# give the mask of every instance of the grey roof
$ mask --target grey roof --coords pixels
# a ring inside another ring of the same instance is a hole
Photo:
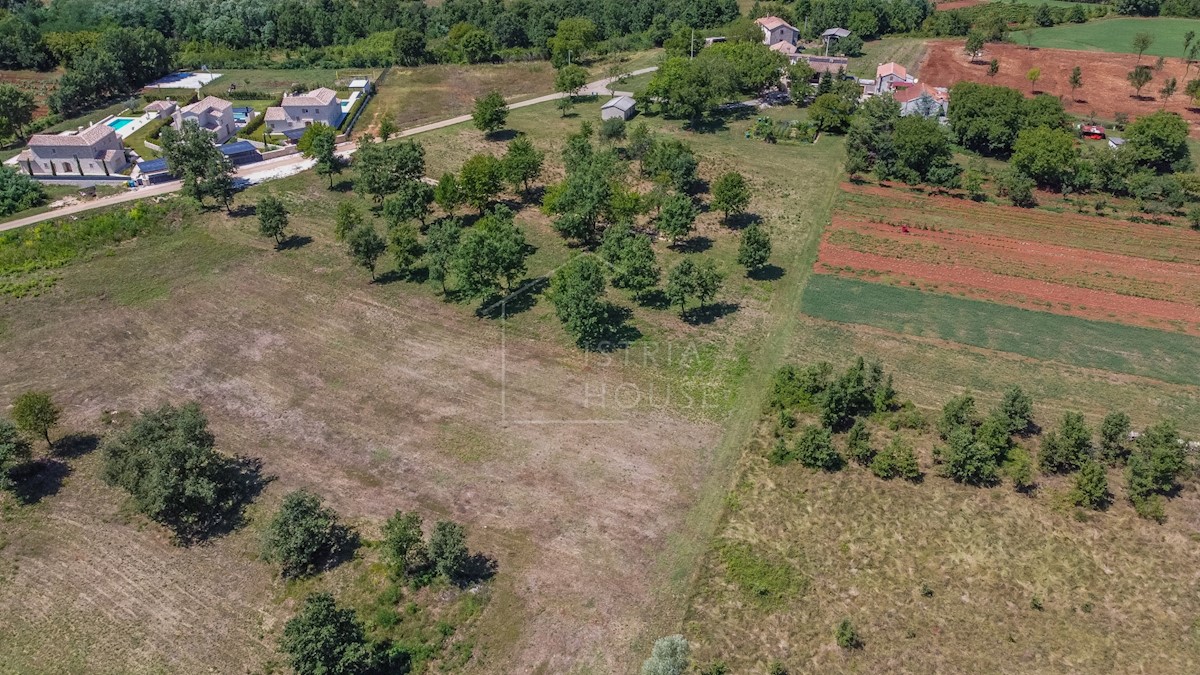
[[[611,99],[602,106],[603,109],[615,108],[623,112],[627,112],[635,107],[636,101],[632,97],[626,96],[620,96]]]
[[[850,35],[851,32],[847,29],[835,27],[828,29],[822,33],[821,37],[824,38],[832,37],[839,38],[844,38]]]
[[[1117,146],[1125,144],[1126,140],[1123,138],[1114,136],[1110,136],[1108,140],[1113,145]]]

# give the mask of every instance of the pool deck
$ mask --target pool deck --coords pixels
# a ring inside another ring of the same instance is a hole
[[[119,128],[113,128],[119,138],[124,139],[131,135],[158,117],[157,113],[143,113],[141,116],[132,118],[121,115],[110,116],[98,123],[112,126],[108,123],[115,119],[130,119],[130,122]]]

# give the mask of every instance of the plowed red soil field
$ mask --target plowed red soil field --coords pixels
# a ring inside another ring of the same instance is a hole
[[[988,43],[975,63],[965,54],[963,41],[930,41],[919,69],[921,80],[935,86],[950,86],[959,81],[966,80],[1009,86],[1032,96],[1031,86],[1025,75],[1031,68],[1038,67],[1042,71],[1035,90],[1061,97],[1068,111],[1081,115],[1094,114],[1111,120],[1116,112],[1123,112],[1135,117],[1162,109],[1165,102],[1159,100],[1158,90],[1164,79],[1174,76],[1181,84],[1198,75],[1194,65],[1185,78],[1185,64],[1181,58],[1166,58],[1162,73],[1155,73],[1154,81],[1142,91],[1142,98],[1135,98],[1126,76],[1138,62],[1138,55],[1036,48],[1031,50],[1019,45]],[[1187,97],[1180,92],[1166,101],[1165,109],[1179,113],[1192,124],[1192,135],[1200,138],[1200,111],[1192,106]],[[1067,81],[1074,66],[1082,68],[1083,86],[1072,93]],[[999,61],[1001,70],[993,77],[987,76],[988,62],[993,58]],[[1141,64],[1152,65],[1156,57],[1142,57]]]
[[[1179,228],[1128,223],[1117,220],[977,203],[951,197],[918,196],[899,188],[846,184],[846,200],[823,237],[816,271],[913,286],[929,290],[1087,318],[1200,334],[1200,234]]]

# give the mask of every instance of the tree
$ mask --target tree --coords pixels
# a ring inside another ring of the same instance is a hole
[[[1030,81],[1031,85],[1031,91],[1036,92],[1036,82],[1040,79],[1041,73],[1040,68],[1035,67],[1026,72],[1026,79]]]
[[[19,430],[27,434],[44,438],[49,448],[54,447],[49,435],[50,430],[57,425],[61,415],[61,410],[53,401],[49,393],[34,391],[29,391],[20,395],[13,401],[11,415],[13,422]]]
[[[1168,77],[1165,81],[1162,87],[1160,88],[1159,93],[1162,98],[1164,108],[1169,98],[1174,95],[1177,89],[1177,81],[1175,77]]]
[[[38,206],[44,203],[47,199],[45,190],[41,183],[12,167],[0,164],[0,216],[7,215]]]
[[[236,460],[218,452],[206,419],[197,404],[190,403],[178,408],[167,406],[142,412],[129,428],[106,439],[102,446],[104,479],[107,483],[120,487],[129,493],[138,511],[171,529],[176,539],[184,544],[207,538],[221,528],[237,524],[237,506],[243,501],[246,488]]]
[[[595,45],[599,34],[597,27],[591,19],[580,17],[564,18],[559,21],[553,35],[547,42],[550,52],[552,64],[557,68],[561,68],[580,58]]]
[[[556,71],[554,82],[556,92],[564,94],[567,97],[573,97],[578,96],[580,90],[586,85],[588,75],[586,70],[580,66],[572,64],[563,66]]]
[[[368,270],[371,276],[371,281],[375,282],[375,270],[378,259],[386,251],[387,243],[379,234],[372,223],[362,223],[348,234],[346,240],[347,250],[352,260],[358,265]]]
[[[860,465],[869,466],[877,454],[871,446],[871,435],[862,418],[856,418],[846,437],[846,454]]]
[[[992,485],[998,482],[998,458],[995,449],[986,443],[977,441],[970,427],[962,426],[955,429],[949,434],[946,447],[940,450],[945,475],[958,482],[973,485]]]
[[[1074,135],[1062,129],[1054,129],[1043,127],[1022,130],[1018,135],[1013,150],[1012,165],[1015,169],[1032,178],[1040,187],[1060,190],[1072,184],[1079,169],[1080,159]]]
[[[1073,489],[1070,494],[1071,502],[1078,506],[1083,506],[1095,510],[1104,510],[1111,501],[1111,494],[1108,488],[1107,472],[1104,466],[1098,462],[1089,459],[1082,464],[1079,474],[1075,478]]]
[[[957,187],[960,183],[961,168],[952,161],[953,151],[948,137],[937,120],[919,115],[910,115],[896,121],[892,141],[894,161],[876,162],[875,170],[881,178],[897,178],[911,184],[922,182],[947,187]]]
[[[1004,421],[1008,433],[1020,433],[1029,429],[1033,425],[1032,414],[1032,398],[1019,386],[1015,385],[1006,390],[994,414],[1000,419]]]
[[[1154,37],[1152,34],[1144,32],[1140,32],[1134,35],[1132,43],[1133,48],[1138,54],[1138,64],[1144,53],[1154,42]]]
[[[286,622],[280,641],[280,650],[287,655],[289,664],[296,675],[316,675],[366,673],[373,671],[373,658],[364,630],[353,609],[338,607],[332,595],[324,591],[308,595],[298,614]]]
[[[333,176],[341,173],[345,165],[345,160],[336,153],[336,141],[337,131],[331,126],[321,123],[315,123],[306,128],[304,133],[297,145],[304,157],[315,159],[315,170],[318,175],[329,177],[331,190],[333,186]]]
[[[363,222],[363,215],[355,203],[348,201],[339,202],[336,212],[334,226],[334,234],[335,240],[342,242],[346,241],[350,233],[357,229]]]
[[[460,288],[468,297],[485,297],[497,291],[503,279],[506,292],[511,292],[513,283],[526,269],[527,245],[524,234],[514,223],[512,211],[500,205],[478,221],[462,238],[453,262],[453,267],[460,283]]]
[[[993,58],[989,61],[987,73],[988,77],[993,77],[998,74],[1000,67],[1000,63],[998,59]]]
[[[301,488],[285,496],[279,510],[268,525],[263,545],[263,557],[267,562],[281,565],[281,573],[284,578],[295,578],[313,575],[327,564],[333,562],[341,555],[353,549],[356,543],[352,532],[338,522],[337,514],[330,508],[324,506],[318,496]]]
[[[882,180],[892,174],[895,163],[895,127],[900,118],[900,104],[889,94],[867,98],[855,116],[847,133],[846,144],[847,161],[846,170],[853,178],[875,169]]]
[[[1185,444],[1180,440],[1173,423],[1163,422],[1146,429],[1137,439],[1135,449],[1129,458],[1126,474],[1126,481],[1129,498],[1141,516],[1161,521],[1164,517],[1161,504],[1161,496],[1172,492],[1176,487],[1176,479],[1187,467]]]
[[[995,177],[999,195],[1008,197],[1012,205],[1021,207],[1030,208],[1036,205],[1036,200],[1034,194],[1035,181],[1025,173],[1014,167],[1010,166]]]
[[[826,471],[836,471],[842,467],[844,463],[843,459],[833,446],[831,433],[829,429],[815,425],[809,425],[802,430],[797,439],[793,450],[794,458],[806,467]]]
[[[679,239],[686,236],[692,231],[698,211],[692,199],[686,195],[675,194],[667,197],[662,204],[657,221],[658,230],[670,238],[673,244],[677,243]]]
[[[653,646],[651,656],[643,662],[640,673],[642,675],[684,675],[690,663],[690,645],[682,635],[674,635],[657,639]]]
[[[1140,92],[1144,86],[1148,84],[1153,78],[1152,69],[1148,66],[1143,66],[1139,65],[1127,74],[1127,80],[1135,89],[1135,97],[1140,98],[1141,96]]]
[[[426,43],[424,34],[420,31],[407,28],[398,28],[393,37],[393,52],[399,65],[411,67],[421,65],[426,59]]]
[[[943,440],[947,440],[953,432],[961,428],[973,429],[977,422],[975,398],[969,394],[963,394],[950,399],[944,406],[939,420],[937,424],[939,435]]]
[[[1114,411],[1107,414],[1102,421],[1099,432],[1100,439],[1099,446],[1100,455],[1108,462],[1114,462],[1124,461],[1128,454],[1128,444],[1131,427],[1131,421],[1128,415],[1119,411]]]
[[[1121,151],[1129,154],[1130,159],[1138,165],[1159,173],[1180,172],[1190,170],[1192,163],[1187,139],[1188,129],[1188,122],[1175,113],[1162,110],[1140,117],[1127,127],[1126,135],[1127,145]]]
[[[556,314],[563,325],[581,346],[592,345],[603,337],[606,321],[606,308],[601,299],[605,286],[604,272],[594,256],[582,255],[572,259],[555,271],[551,279],[549,296],[554,305]]]
[[[679,192],[688,192],[697,178],[698,163],[689,145],[675,138],[655,138],[641,160],[641,169],[642,175],[671,186]]]
[[[425,247],[425,253],[430,279],[440,282],[442,287],[442,292],[446,293],[446,277],[457,255],[461,233],[461,223],[455,219],[448,218],[438,220],[430,227]]]
[[[1026,101],[1019,91],[1006,87],[964,81],[951,86],[950,97],[953,103],[949,112],[950,128],[957,142],[965,148],[990,156],[1005,156],[1010,151],[1017,133],[1023,126],[1023,110]]]
[[[1049,432],[1043,439],[1039,456],[1039,464],[1042,472],[1066,473],[1077,470],[1090,458],[1092,452],[1091,433],[1084,421],[1082,415],[1076,412],[1067,412],[1063,417],[1058,428]]]
[[[1027,451],[1018,446],[1011,450],[1005,468],[1005,472],[1012,481],[1015,489],[1020,492],[1028,492],[1034,489],[1036,485],[1033,472],[1034,468],[1032,460]]]
[[[696,295],[696,287],[697,265],[690,257],[686,257],[669,272],[665,292],[670,302],[679,305],[681,314],[683,315],[687,302]]]
[[[484,154],[476,154],[467,159],[461,168],[457,182],[459,194],[464,202],[478,209],[481,214],[502,189],[503,169],[501,162],[492,155]]]
[[[256,206],[256,213],[259,224],[260,235],[274,238],[277,250],[282,244],[288,223],[288,212],[282,201],[276,197],[268,195],[260,199]]]
[[[913,447],[899,436],[895,436],[887,446],[874,457],[870,465],[872,472],[877,476],[886,480],[901,478],[914,482],[920,480],[922,475]]]
[[[425,152],[423,146],[411,139],[396,144],[386,145],[382,143],[365,141],[360,144],[353,163],[360,173],[355,183],[355,190],[362,194],[372,195],[376,203],[381,203],[386,196],[395,192],[408,181],[419,181],[425,174]]]
[[[838,646],[843,649],[856,649],[861,648],[862,644],[861,639],[849,618],[844,618],[838,625],[835,630],[835,640]]]
[[[410,224],[406,223],[395,226],[389,229],[389,238],[388,247],[391,251],[395,262],[397,272],[403,275],[409,275],[412,267],[421,256],[421,248],[417,229]]]
[[[387,198],[383,203],[382,214],[390,229],[412,220],[418,220],[424,229],[430,211],[430,207],[434,200],[434,188],[421,180],[407,180],[399,185],[394,195]]]
[[[202,202],[205,197],[213,197],[228,209],[234,191],[233,184],[234,167],[230,161],[213,143],[213,133],[200,127],[193,119],[184,122],[181,128],[167,127],[161,132],[162,152],[170,173],[182,178],[183,186],[182,191],[187,196]]]
[[[544,153],[536,149],[526,137],[519,137],[509,143],[505,154],[501,160],[501,172],[505,181],[509,183],[515,191],[522,190],[524,194],[528,194],[530,190],[530,183],[538,179],[542,173],[544,160]]]
[[[475,99],[472,117],[474,126],[486,135],[490,135],[504,127],[506,123],[509,111],[502,95],[497,91],[492,91],[482,97]]]
[[[657,285],[661,272],[656,260],[655,254],[648,237],[634,233],[628,224],[621,223],[608,227],[605,231],[599,254],[610,266],[611,279],[613,286],[631,291],[635,299],[643,298],[646,292]]]
[[[434,191],[434,199],[440,208],[448,214],[452,214],[462,200],[461,194],[458,188],[457,180],[454,174],[447,172],[442,175],[437,184]]]
[[[33,119],[36,105],[31,95],[10,84],[0,84],[0,138],[14,136],[20,138],[24,137],[24,129]]]
[[[421,565],[413,565],[417,561],[422,561],[429,555],[423,539],[421,516],[416,512],[397,511],[385,522],[382,532],[383,538],[379,545],[385,562],[394,576],[399,577],[420,571]]]
[[[381,142],[385,142],[389,140],[391,136],[395,134],[398,130],[397,124],[391,116],[385,114],[379,123],[377,131],[378,136]]]
[[[626,135],[626,124],[623,118],[618,117],[603,120],[600,125],[598,132],[598,136],[601,141],[605,143],[615,143],[624,139]]]
[[[458,579],[465,573],[469,557],[469,553],[465,541],[465,532],[462,526],[451,521],[442,520],[436,523],[430,536],[428,548],[430,558],[438,574],[451,581]]]
[[[0,419],[0,489],[8,488],[9,484],[9,474],[11,469],[29,460],[32,456],[32,447],[28,440],[22,436],[15,425],[6,420]]]
[[[1072,100],[1075,100],[1075,93],[1077,89],[1083,86],[1083,82],[1081,68],[1078,66],[1074,66],[1068,79],[1068,83],[1071,89],[1071,94]]]
[[[746,268],[748,273],[762,268],[768,262],[771,252],[771,241],[768,233],[756,223],[752,223],[743,231],[738,249],[737,262]]]
[[[981,33],[976,31],[972,31],[967,35],[964,47],[964,51],[973,61],[977,58],[983,47],[985,42],[985,36]]]
[[[844,133],[849,126],[854,109],[854,102],[838,94],[829,93],[817,96],[809,108],[809,118],[819,131],[834,133]]]
[[[1041,27],[1048,27],[1054,25],[1054,21],[1053,16],[1047,3],[1043,3],[1035,9],[1034,16],[1034,22]]]
[[[712,207],[724,213],[724,221],[728,222],[731,214],[742,213],[749,204],[751,195],[748,184],[743,176],[734,170],[721,175],[714,184],[712,190]]]

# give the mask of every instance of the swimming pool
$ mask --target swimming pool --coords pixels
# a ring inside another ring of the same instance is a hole
[[[106,122],[106,125],[118,131],[120,130],[129,124],[135,121],[135,118],[123,117],[117,117]]]

